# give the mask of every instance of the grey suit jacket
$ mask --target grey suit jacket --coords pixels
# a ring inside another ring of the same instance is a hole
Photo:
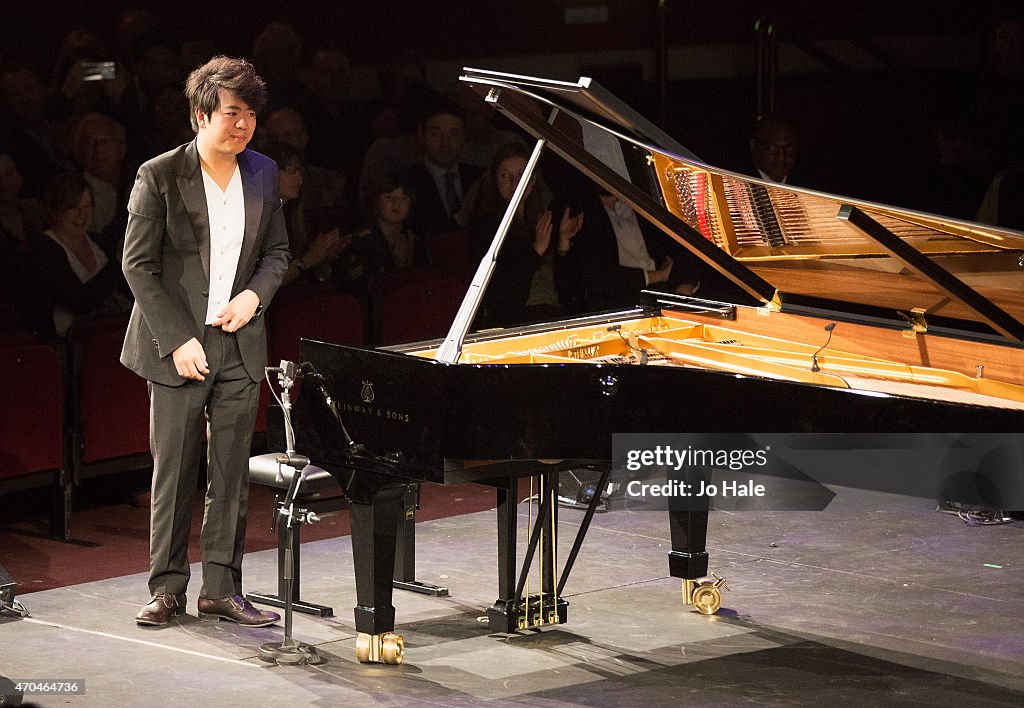
[[[209,292],[210,238],[207,204],[197,145],[194,141],[149,160],[140,167],[130,198],[122,268],[135,299],[120,359],[125,366],[151,381],[173,387],[186,382],[177,372],[170,354],[194,336],[202,343]],[[289,263],[288,239],[277,186],[277,167],[273,160],[248,149],[238,155],[245,205],[245,226],[242,248],[231,295],[250,289],[258,295],[261,307],[251,321],[235,333],[246,370],[254,382],[263,379],[267,355],[265,325],[261,315],[277,290]]]

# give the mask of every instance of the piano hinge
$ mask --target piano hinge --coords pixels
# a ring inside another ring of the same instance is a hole
[[[764,305],[765,309],[771,311],[780,312],[782,309],[782,294],[777,289],[773,295],[772,300]]]
[[[922,308],[913,308],[909,313],[902,311],[897,311],[898,316],[909,324],[910,328],[903,331],[903,337],[912,338],[919,334],[927,333],[928,325],[925,317],[926,309]]]
[[[496,103],[499,98],[501,93],[500,88],[496,87],[490,88],[486,97],[485,98],[485,102],[490,103]]]

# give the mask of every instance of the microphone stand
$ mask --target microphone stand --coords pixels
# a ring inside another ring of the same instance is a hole
[[[297,377],[294,363],[282,360],[280,367],[267,367],[268,382],[270,372],[276,372],[281,390],[280,401],[283,413],[286,441],[286,453],[277,456],[279,482],[283,480],[282,466],[289,466],[293,471],[288,490],[279,503],[270,531],[276,531],[276,525],[279,521],[285,524],[284,599],[285,628],[283,641],[278,643],[272,642],[261,645],[258,654],[260,659],[269,663],[295,665],[317,665],[325,662],[314,646],[294,641],[292,637],[293,607],[293,582],[294,578],[292,549],[294,529],[297,525],[320,522],[320,518],[309,510],[296,507],[296,501],[303,478],[303,473],[309,464],[309,459],[295,452],[295,436],[291,420],[291,404],[290,391]]]
[[[809,371],[817,373],[821,371],[818,356],[829,345],[832,335],[832,333],[836,326],[835,321],[825,326],[824,328],[828,335],[826,342],[812,355],[812,365]]]

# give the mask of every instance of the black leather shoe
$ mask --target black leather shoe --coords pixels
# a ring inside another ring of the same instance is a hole
[[[199,598],[198,603],[198,611],[200,619],[216,619],[235,622],[243,626],[256,627],[261,627],[273,624],[280,619],[280,615],[273,612],[262,612],[258,610],[246,599],[239,595],[217,599]]]
[[[137,624],[148,626],[164,626],[173,618],[184,614],[186,603],[186,594],[177,595],[166,593],[155,593],[148,604],[143,607],[136,615],[135,620]]]

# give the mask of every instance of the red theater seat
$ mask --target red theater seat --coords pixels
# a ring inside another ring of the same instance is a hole
[[[270,332],[270,360],[273,365],[283,359],[295,362],[299,362],[299,339],[305,338],[345,344],[360,345],[365,341],[363,313],[358,301],[350,295],[338,293],[316,293],[303,298],[291,299],[281,303],[273,303],[267,315]]]
[[[4,372],[4,390],[0,400],[0,491],[59,483],[61,469],[64,465],[63,439],[64,419],[64,383],[60,356],[54,348],[47,345],[32,344],[23,346],[12,346],[0,349],[0,371]]]
[[[443,274],[468,284],[478,264],[473,261],[471,243],[473,235],[469,229],[458,229],[437,234],[430,239],[428,249],[432,265]]]
[[[146,381],[120,364],[119,358],[127,324],[126,314],[77,322],[69,337],[72,355],[71,369],[74,398],[72,425],[74,436],[73,457],[75,481],[115,471],[144,468],[152,463],[149,454],[149,403]]]
[[[446,335],[462,301],[466,289],[463,282],[442,274],[431,276],[421,276],[405,282],[393,282],[379,289],[374,297],[379,327],[379,340],[381,344],[394,344],[442,337]]]
[[[350,295],[333,292],[314,291],[304,297],[288,298],[282,301],[275,299],[267,313],[269,334],[269,364],[274,366],[284,359],[299,364],[299,343],[301,338],[306,338],[345,344],[360,345],[365,341],[363,312],[359,302]],[[257,415],[256,432],[261,433],[267,430],[266,410],[272,399],[266,381],[261,386],[260,407]],[[292,394],[297,396],[302,384],[300,380]],[[279,390],[274,379],[275,392]]]
[[[0,348],[0,371],[4,372],[4,393],[0,400],[0,494],[41,487],[49,487],[53,498],[49,507],[51,535],[67,539],[71,536],[66,520],[70,517],[70,497],[62,492],[70,486],[68,455],[65,443],[65,384],[62,357],[56,349],[47,345],[32,344]],[[0,510],[5,503],[0,498]]]

